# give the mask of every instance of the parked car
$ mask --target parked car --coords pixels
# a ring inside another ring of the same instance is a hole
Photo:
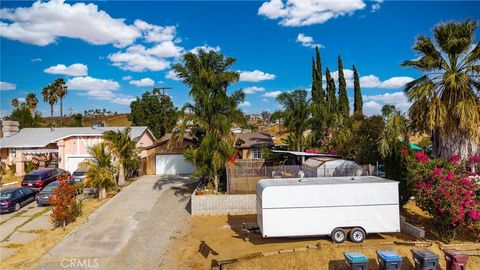
[[[35,198],[38,206],[49,205],[50,205],[49,198],[50,198],[52,194],[54,189],[58,187],[60,183],[59,181],[55,181],[50,183],[49,183],[44,189],[39,192]],[[74,185],[75,183],[74,179],[70,180],[67,182],[71,185]]]
[[[80,168],[73,172],[72,177],[75,182],[83,182],[84,179],[86,175],[87,171],[87,169],[80,169]]]
[[[33,189],[42,190],[45,186],[54,181],[56,181],[57,177],[62,175],[65,176],[70,176],[69,172],[59,168],[47,168],[43,169],[39,169],[31,172],[25,175],[20,185],[26,187]]]
[[[0,213],[4,213],[8,212],[17,211],[22,207],[26,205],[35,200],[35,198],[37,191],[24,187],[17,187],[15,188],[7,188],[0,191]]]

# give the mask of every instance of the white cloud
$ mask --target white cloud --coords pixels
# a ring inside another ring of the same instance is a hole
[[[57,0],[47,2],[37,1],[30,7],[6,8],[0,9],[0,25],[2,28],[0,35],[6,38],[40,46],[45,46],[54,43],[59,37],[64,37],[84,40],[89,43],[98,45],[109,44],[119,47],[124,47],[133,43],[135,39],[141,36],[141,31],[134,26],[126,24],[123,19],[114,19],[106,12],[98,9],[98,6],[94,4],[77,3],[71,4],[65,3],[64,0]]]
[[[247,107],[251,106],[251,103],[247,101],[245,101],[241,103],[238,105],[241,107]]]
[[[168,79],[179,81],[181,80],[177,75],[177,74],[174,70],[170,70],[166,75],[165,77]]]
[[[262,71],[258,70],[253,70],[255,71],[239,71],[240,73],[240,81],[253,82],[257,82],[267,80],[271,80],[275,79],[276,76],[274,74],[266,73]]]
[[[44,70],[45,73],[72,76],[78,77],[82,76],[86,76],[88,73],[88,66],[80,63],[76,63],[69,66],[66,66],[62,64],[58,64],[45,69]]]
[[[200,49],[201,49],[207,52],[214,51],[214,52],[218,52],[222,49],[218,46],[213,47],[206,44],[204,45],[195,47],[189,51],[195,54],[197,54]]]
[[[33,62],[40,62],[43,60],[40,58],[34,58],[29,61]]]
[[[375,95],[363,95],[364,105],[364,110],[367,115],[380,114],[382,106],[387,104],[394,105],[398,109],[403,112],[407,112],[411,104],[408,99],[403,92],[396,92],[392,93],[387,93]]]
[[[18,97],[17,100],[21,103],[27,102],[25,101],[27,100],[23,97]]]
[[[82,95],[87,96],[97,100],[102,100],[109,101],[112,103],[123,105],[129,105],[131,101],[135,100],[135,97],[128,95],[121,94],[116,92],[120,87],[119,83],[113,80],[109,79],[99,79],[88,76],[84,77],[76,77],[68,80],[67,85],[69,89],[83,91],[79,93]]]
[[[272,92],[267,92],[262,95],[262,96],[267,97],[275,98],[283,92],[280,91],[270,91]]]
[[[16,89],[16,84],[11,83],[7,82],[0,81],[0,90],[3,91],[13,90]]]
[[[259,92],[264,92],[265,90],[265,88],[263,87],[251,86],[253,87],[247,87],[243,89],[243,92],[246,94],[253,94]]]
[[[170,41],[174,39],[176,34],[176,27],[174,26],[161,26],[150,24],[142,20],[137,19],[134,23],[134,24],[138,30],[139,29],[143,33],[145,41],[150,42],[159,42]]]
[[[151,79],[149,78],[144,78],[140,80],[133,80],[129,82],[129,84],[141,87],[145,87],[152,86],[156,83]]]
[[[323,45],[318,43],[314,43],[313,37],[304,35],[303,33],[299,33],[297,36],[296,42],[300,42],[304,47],[314,48],[316,47],[321,48],[325,47]]]
[[[269,100],[265,98],[263,98],[262,101],[265,102],[269,102]]]
[[[398,77],[392,77],[384,81],[381,81],[378,76],[373,74],[368,75],[359,77],[361,88],[370,88],[391,89],[395,89],[404,88],[405,84],[413,80],[413,78],[409,77],[402,76]],[[353,77],[353,71],[349,69],[344,69],[344,75],[346,82],[348,88],[353,88],[354,84]],[[332,78],[338,83],[338,70],[331,73]]]
[[[175,45],[173,41],[165,41],[147,49],[142,45],[134,45],[129,47],[124,51],[120,51],[109,55],[108,59],[113,62],[113,65],[118,67],[123,70],[127,70],[136,72],[151,71],[159,71],[167,69],[170,65],[168,58],[172,58],[181,56],[183,52],[183,48]]]
[[[373,1],[371,8],[371,12],[375,12],[379,10],[381,6],[381,5],[383,2],[383,0],[373,0],[372,3]]]
[[[320,0],[271,0],[262,4],[257,13],[264,16],[269,19],[279,19],[279,24],[285,26],[303,26],[323,23],[331,19],[339,16],[350,15],[354,13],[355,11],[364,9],[366,5],[363,0],[328,1]]]
[[[127,81],[132,79],[132,76],[128,75],[125,76],[124,77],[123,75],[122,80]]]

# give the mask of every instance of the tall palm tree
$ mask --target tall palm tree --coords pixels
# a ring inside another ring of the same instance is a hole
[[[193,102],[185,104],[182,109],[181,116],[184,124],[179,133],[183,134],[188,123],[192,123],[201,136],[198,148],[192,149],[185,154],[185,158],[193,163],[197,168],[196,173],[213,185],[215,190],[218,191],[221,171],[225,168],[227,156],[234,151],[230,130],[232,123],[244,123],[244,116],[238,105],[245,100],[245,94],[240,90],[235,91],[230,95],[226,94],[229,85],[239,80],[239,73],[229,70],[236,60],[213,51],[198,50],[198,53],[188,53],[184,55],[184,64],[176,64],[173,68],[177,75],[190,89],[189,94]]]
[[[15,98],[11,100],[11,105],[15,108],[13,109],[17,109],[19,105],[19,100],[16,98]]]
[[[304,151],[305,143],[304,133],[311,125],[311,111],[310,102],[307,97],[307,91],[299,89],[292,92],[285,92],[281,94],[276,98],[277,102],[284,107],[284,110],[275,112],[272,116],[273,120],[283,118],[285,126],[290,133],[289,137],[290,146],[293,150],[300,151]]]
[[[112,131],[114,130],[107,131],[103,133],[103,138],[108,148],[113,156],[115,161],[118,168],[118,185],[123,186],[125,183],[125,161],[131,158],[135,154],[135,143],[130,136],[131,128],[129,127],[122,130]]]
[[[58,101],[58,97],[57,92],[56,92],[54,87],[50,84],[51,85],[48,85],[43,88],[41,93],[43,97],[44,102],[48,103],[50,105],[51,117],[53,117],[53,113],[54,107],[53,109],[54,104]]]
[[[477,25],[474,21],[467,20],[460,23],[452,22],[439,24],[433,29],[434,41],[423,35],[418,36],[413,49],[421,56],[415,60],[403,61],[402,66],[415,68],[424,73],[421,77],[407,84],[404,90],[412,104],[409,110],[409,115],[412,122],[412,127],[418,132],[426,132],[432,135],[433,147],[433,152],[435,156],[447,158],[458,153],[463,159],[479,150],[480,126],[480,43],[474,44],[474,35]]]
[[[28,93],[26,97],[26,103],[31,111],[33,117],[36,113],[36,111],[37,105],[39,101],[35,94],[36,93]]]
[[[68,91],[68,87],[66,84],[64,79],[62,78],[58,78],[53,82],[53,86],[58,97],[60,101],[60,116],[64,117],[63,112],[63,98],[67,95]]]

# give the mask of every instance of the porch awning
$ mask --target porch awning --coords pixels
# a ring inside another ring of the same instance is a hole
[[[22,150],[22,153],[25,155],[35,155],[40,154],[53,153],[57,153],[59,152],[58,149],[45,149],[40,148],[36,149],[30,149]]]

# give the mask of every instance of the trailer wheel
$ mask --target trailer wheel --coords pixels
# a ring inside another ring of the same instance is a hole
[[[366,237],[366,235],[365,231],[361,228],[360,228],[356,227],[358,228],[353,228],[349,233],[349,237],[350,241],[354,242],[355,243],[360,243],[364,241]]]
[[[331,234],[331,240],[336,243],[343,243],[346,239],[346,235],[345,231],[341,228],[337,228],[333,230]]]

